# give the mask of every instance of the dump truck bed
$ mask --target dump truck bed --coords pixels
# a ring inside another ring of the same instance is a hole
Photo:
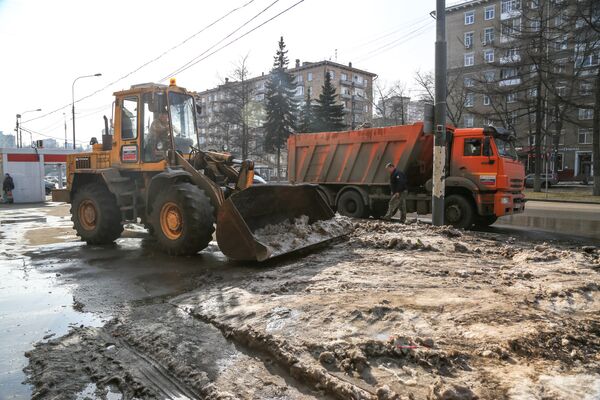
[[[406,172],[410,179],[409,184],[417,186],[423,185],[431,175],[433,139],[431,135],[424,135],[422,122],[411,125],[364,129],[356,131],[332,132],[292,135],[288,140],[288,176],[291,183],[300,183],[374,185],[387,185],[389,181],[389,174],[385,169],[386,163],[391,162]]]

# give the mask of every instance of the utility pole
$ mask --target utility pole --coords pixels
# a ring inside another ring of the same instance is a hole
[[[445,24],[445,0],[436,0],[436,33],[435,56],[435,125],[433,159],[432,222],[434,226],[440,226],[444,224],[444,201],[446,166],[446,122],[447,54]]]
[[[66,115],[67,114],[63,113],[64,123],[64,129],[65,137],[64,148],[67,149],[68,142],[67,135],[67,128]]]
[[[21,116],[20,114],[16,114],[16,126],[15,130],[16,134],[16,144],[17,148],[18,148],[22,147],[20,143],[20,131],[19,120]]]

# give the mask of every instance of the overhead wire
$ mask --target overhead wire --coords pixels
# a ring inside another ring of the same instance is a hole
[[[180,67],[159,80],[159,82],[162,82],[177,74],[186,70],[188,66],[195,65],[194,62],[239,31],[254,20],[263,14],[281,0],[275,0],[266,7],[260,11],[251,18],[246,21],[224,37],[216,43],[198,55],[196,56]]]
[[[178,73],[180,73],[188,69],[211,56],[241,39],[270,22],[277,18],[281,15],[289,11],[306,0],[300,0],[295,3],[289,7],[277,14],[255,27],[234,39],[210,53],[199,59],[185,68]]]
[[[41,119],[60,111],[72,105],[73,103],[76,104],[99,93],[122,80],[137,72],[143,68],[156,61],[187,42],[234,13],[246,7],[256,0],[250,0],[231,10],[204,27],[199,31],[188,37],[181,42],[141,65],[133,70],[113,81],[101,88],[68,104],[41,115],[40,115],[22,122],[25,123]]]

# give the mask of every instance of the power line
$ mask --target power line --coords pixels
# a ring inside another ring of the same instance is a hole
[[[64,137],[58,137],[45,134],[20,126],[20,128],[24,131],[33,135],[33,134],[47,138],[49,138],[62,141],[64,140]],[[78,140],[75,142],[87,144],[89,142]]]
[[[199,31],[188,37],[181,42],[160,54],[160,55],[144,63],[135,69],[122,76],[90,94],[75,100],[74,103],[78,103],[83,100],[95,95],[144,68],[150,64],[158,60],[170,52],[181,46],[190,40],[226,18],[237,11],[242,9],[254,2],[256,0],[250,0],[245,3],[231,10],[206,26]],[[46,117],[69,107],[72,103],[66,105],[36,117],[22,122],[25,123],[37,120]]]
[[[197,60],[191,64],[184,68],[182,68],[176,73],[181,73],[218,52],[234,43],[253,32],[258,29],[292,9],[306,0],[299,0],[299,1],[272,17],[255,27],[234,39],[210,53],[203,57]],[[163,78],[161,81],[165,80],[167,78]]]
[[[201,57],[236,33],[244,27],[264,13],[273,6],[281,0],[275,0],[266,7],[244,23],[224,37],[216,43],[197,56],[193,58],[189,61],[177,69],[166,76],[160,79],[159,82],[164,81],[177,74],[185,70],[187,66],[188,66]]]

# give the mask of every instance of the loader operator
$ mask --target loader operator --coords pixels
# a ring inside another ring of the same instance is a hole
[[[390,182],[391,198],[389,202],[388,210],[383,219],[386,220],[390,220],[400,208],[401,214],[400,222],[403,223],[406,221],[406,208],[407,186],[407,182],[406,175],[395,167],[392,163],[387,163],[386,168],[390,175]]]
[[[146,152],[148,160],[158,160],[163,159],[165,153],[168,148],[169,138],[169,128],[168,113],[165,111],[160,111],[158,118],[153,120],[150,126],[149,132],[150,132],[146,148]]]

